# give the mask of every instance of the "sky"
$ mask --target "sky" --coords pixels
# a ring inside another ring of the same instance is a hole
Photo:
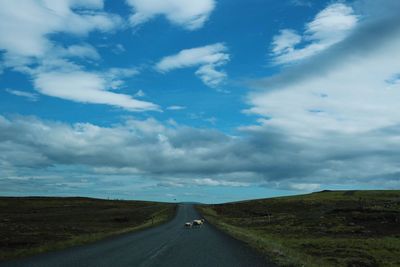
[[[0,196],[70,196],[167,201],[192,201],[214,203],[306,193],[323,190],[386,189],[400,189],[400,15],[400,2],[396,0],[284,0],[120,0],[0,0]]]

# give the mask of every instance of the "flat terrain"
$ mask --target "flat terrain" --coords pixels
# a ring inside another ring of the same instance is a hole
[[[135,201],[126,201],[104,200],[85,198],[49,198],[35,197],[33,198],[0,198],[0,260],[15,258],[43,252],[91,242],[113,235],[156,225],[171,219],[175,213],[176,205],[163,203]]]
[[[266,199],[215,205],[205,205],[198,207],[205,217],[226,232],[250,244],[282,266],[400,266],[400,191],[326,191],[307,195]]]
[[[203,227],[187,229],[183,227],[184,222],[199,218],[199,215],[192,205],[187,204],[179,206],[177,213],[173,220],[154,228],[150,228],[139,232],[126,234],[87,245],[72,248],[58,252],[46,253],[22,260],[0,263],[0,267],[9,266],[51,267],[64,266],[94,266],[98,267],[105,266],[131,267],[135,266],[207,266],[211,267],[216,266],[253,266],[272,266],[259,254],[241,242],[217,230],[206,223]]]

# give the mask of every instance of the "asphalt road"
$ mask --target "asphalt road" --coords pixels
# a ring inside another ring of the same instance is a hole
[[[181,204],[178,209],[176,216],[173,220],[163,225],[132,234],[127,234],[97,242],[93,244],[81,246],[57,252],[48,253],[17,261],[0,263],[0,266],[30,266],[34,267],[81,266],[87,267],[92,266],[134,267],[151,266],[208,266],[247,266],[274,266],[266,261],[263,257],[243,243],[234,239],[219,231],[212,226],[206,224],[200,228],[187,229],[183,228],[184,223],[200,217],[192,205],[188,204]]]

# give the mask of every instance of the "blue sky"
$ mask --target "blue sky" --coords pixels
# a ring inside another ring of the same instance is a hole
[[[400,7],[396,0],[313,1],[301,0],[274,1],[206,0],[170,0],[166,1],[148,0],[105,1],[101,0],[38,0],[12,1],[0,0],[0,165],[0,195],[76,195],[133,199],[217,202],[304,193],[325,189],[399,189],[400,118],[398,108],[400,97],[400,63],[398,49],[400,42],[400,22],[395,10]]]

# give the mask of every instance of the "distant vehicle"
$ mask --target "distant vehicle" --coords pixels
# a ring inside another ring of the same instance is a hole
[[[191,222],[186,222],[184,225],[185,228],[191,228],[193,225],[193,223]]]

